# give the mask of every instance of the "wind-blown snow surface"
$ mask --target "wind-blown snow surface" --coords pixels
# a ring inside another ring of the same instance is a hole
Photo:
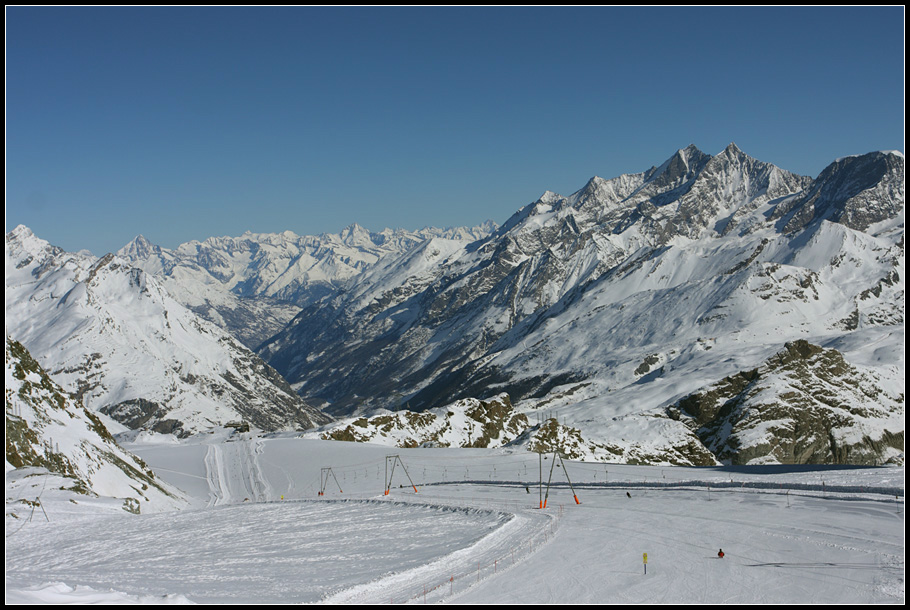
[[[904,603],[904,468],[807,467],[669,468],[566,462],[566,473],[534,454],[496,449],[394,449],[373,445],[218,431],[182,440],[143,433],[125,446],[146,461],[162,479],[185,490],[193,499],[192,508],[167,514],[67,517],[64,504],[43,503],[48,516],[12,526],[7,516],[6,561],[6,602],[231,603],[389,603],[435,601],[467,603]],[[554,481],[542,510],[540,479]],[[391,493],[383,495],[392,464]]]

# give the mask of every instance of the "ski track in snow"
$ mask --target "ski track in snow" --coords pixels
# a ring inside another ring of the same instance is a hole
[[[894,518],[893,506],[886,503],[803,496],[793,499],[793,508],[777,494],[760,493],[750,494],[730,489],[721,491],[668,490],[640,492],[627,501],[598,502],[597,510],[609,509],[610,519],[591,520],[589,515],[568,510],[560,530],[572,533],[559,539],[544,563],[537,556],[529,562],[524,581],[530,584],[520,595],[483,584],[457,598],[462,603],[504,603],[533,600],[537,603],[555,604],[571,601],[622,603],[781,603],[796,600],[800,603],[846,603],[852,599],[903,600],[904,538],[869,535],[867,529],[853,528],[849,520],[871,517],[884,522]],[[563,559],[586,567],[576,571],[553,568]],[[649,552],[650,570],[643,572],[642,551]],[[677,500],[652,502],[651,498],[669,495]],[[831,525],[824,522],[827,511],[833,511]],[[719,546],[726,551],[722,561],[716,554]],[[602,540],[604,546],[598,552],[595,540]],[[578,524],[589,518],[590,529]],[[578,550],[567,558],[566,549]]]
[[[262,471],[259,460],[262,450],[262,441],[257,439],[250,441],[246,440],[219,444],[211,444],[207,446],[205,458],[205,467],[209,488],[209,507],[242,502],[261,502],[273,497],[272,488]],[[231,473],[238,473],[232,477]]]

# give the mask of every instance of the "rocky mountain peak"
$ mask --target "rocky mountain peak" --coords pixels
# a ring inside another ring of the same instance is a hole
[[[52,248],[48,242],[35,236],[31,229],[23,225],[19,225],[6,235],[6,248],[15,254],[25,253],[33,256],[47,250]]]
[[[136,236],[133,240],[117,252],[118,255],[129,259],[144,259],[161,252],[161,248],[151,242],[144,236],[140,234]]]
[[[560,195],[552,191],[547,190],[538,198],[538,202],[546,204],[551,205],[563,198]]]
[[[772,218],[781,219],[783,232],[790,233],[801,230],[813,222],[824,220],[841,223],[851,228],[862,231],[877,223],[894,218],[903,210],[905,176],[904,155],[892,152],[873,152],[868,154],[840,158],[828,165],[802,196],[775,211]]]
[[[695,178],[703,169],[712,156],[701,151],[693,145],[679,150],[660,166],[648,175],[647,180],[649,187],[663,190],[677,188]]]
[[[371,241],[371,232],[358,224],[354,223],[343,229],[340,233],[341,238],[343,242],[349,245],[356,245],[361,244],[367,241]]]
[[[746,156],[740,148],[734,142],[730,142],[725,148],[722,154],[732,157]]]
[[[22,241],[29,238],[34,237],[34,233],[26,226],[20,224],[7,234],[6,238],[8,242],[11,241]]]

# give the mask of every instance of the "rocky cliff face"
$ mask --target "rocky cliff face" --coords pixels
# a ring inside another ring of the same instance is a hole
[[[903,155],[890,152],[877,152],[837,160],[826,168],[812,184],[798,197],[777,209],[772,217],[781,219],[783,232],[791,233],[803,229],[811,223],[824,219],[842,224],[858,231],[865,231],[875,224],[895,217],[903,211],[905,174]]]

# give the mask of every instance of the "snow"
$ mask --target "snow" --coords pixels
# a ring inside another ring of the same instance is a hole
[[[44,513],[27,520],[11,518],[9,474],[7,488],[6,603],[400,603],[405,602],[504,603],[904,603],[904,469],[882,468],[783,466],[684,468],[565,462],[568,476],[555,467],[545,509],[539,508],[551,462],[531,453],[506,449],[393,449],[377,445],[302,439],[290,434],[233,433],[220,429],[183,440],[145,435],[124,446],[144,460],[165,481],[184,490],[193,502],[182,511],[136,515],[106,511],[67,513],[68,498],[42,496]],[[397,454],[408,473],[397,468],[386,496],[387,456]],[[323,487],[322,469],[330,467],[336,478]]]
[[[903,152],[899,150],[881,150],[877,153],[884,155],[893,155],[898,157],[903,158],[904,156]],[[848,155],[837,158],[834,162],[836,163],[846,159],[861,157],[865,155],[858,154],[856,155]]]
[[[7,604],[124,604],[188,604],[192,603],[184,597],[179,595],[168,595],[163,597],[147,596],[134,596],[114,591],[100,591],[84,586],[70,587],[62,583],[49,583],[19,591],[7,591],[6,598]]]

